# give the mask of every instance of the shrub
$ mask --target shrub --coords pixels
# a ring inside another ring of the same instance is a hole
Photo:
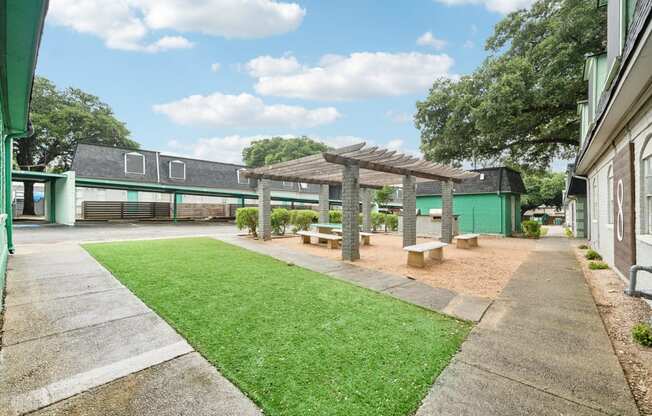
[[[607,264],[601,261],[590,261],[588,267],[592,270],[599,270],[608,269],[609,267]]]
[[[332,223],[336,223],[338,224],[342,222],[342,211],[340,210],[330,210],[329,213],[329,222]]]
[[[318,220],[318,212],[311,210],[295,210],[290,212],[290,223],[294,226],[292,231],[297,231],[301,230],[305,231],[309,229],[310,225]]]
[[[290,211],[284,208],[277,208],[272,211],[271,216],[271,226],[274,233],[278,235],[285,235],[286,228],[290,221]]]
[[[373,231],[377,231],[384,223],[385,225],[385,215],[384,213],[372,212],[371,217],[371,224]]]
[[[578,248],[584,250],[590,248],[585,244],[581,244],[583,245],[578,246]]]
[[[398,215],[394,214],[387,214],[385,218],[385,225],[387,230],[392,231],[396,231],[398,228]]]
[[[236,212],[236,225],[240,230],[246,228],[250,234],[257,238],[258,209],[259,208],[251,207],[245,207],[243,208],[238,208]]]
[[[573,236],[573,232],[571,228],[567,227],[564,230],[565,235],[569,238],[572,238]]]
[[[632,335],[635,341],[644,346],[648,347],[652,347],[652,328],[650,324],[642,322],[635,325],[632,330]]]
[[[585,255],[586,259],[591,260],[602,260],[602,256],[598,253],[592,249],[589,249],[586,253]]]
[[[528,220],[522,222],[522,228],[524,233],[527,238],[539,238],[541,235],[541,224],[537,221]]]

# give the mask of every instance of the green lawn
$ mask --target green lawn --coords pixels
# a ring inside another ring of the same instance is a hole
[[[408,415],[416,409],[435,378],[447,364],[469,331],[471,325],[350,284],[209,238],[182,239],[90,244],[83,246],[123,283],[176,329],[229,379],[258,404],[268,416],[281,415]]]

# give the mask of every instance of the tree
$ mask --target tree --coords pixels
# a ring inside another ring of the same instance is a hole
[[[393,196],[394,190],[392,187],[385,185],[380,189],[376,190],[374,194],[374,202],[380,206],[385,205],[391,201]]]
[[[586,55],[604,51],[605,11],[597,8],[594,0],[538,0],[527,10],[512,12],[495,26],[493,35],[485,42],[489,57],[472,74],[462,77],[457,81],[446,79],[435,81],[427,98],[417,104],[415,123],[421,134],[421,149],[428,159],[440,162],[459,164],[466,160],[509,161],[531,169],[546,169],[555,157],[568,158],[576,151],[579,143],[579,120],[576,103],[586,96],[587,87],[582,75]]]
[[[565,177],[563,173],[540,172],[524,173],[523,178],[527,193],[521,198],[521,211],[524,212],[542,205],[552,207],[561,208],[563,203],[563,192],[565,188]]]
[[[242,154],[245,164],[249,167],[258,167],[275,163],[291,160],[325,151],[329,148],[324,144],[313,140],[305,136],[294,138],[273,137],[268,139],[258,140],[253,142],[243,150]]]
[[[17,165],[22,169],[41,171],[64,171],[70,169],[76,145],[80,142],[132,148],[139,148],[139,143],[129,139],[130,133],[123,122],[116,119],[110,107],[95,96],[72,87],[59,91],[52,82],[42,77],[36,77],[33,86],[31,106],[31,119],[34,132],[31,137],[16,140],[14,144]],[[33,196],[33,182],[25,181],[24,186],[24,204],[23,213],[34,215]]]

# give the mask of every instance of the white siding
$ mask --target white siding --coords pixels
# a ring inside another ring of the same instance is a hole
[[[608,210],[609,206],[608,177],[609,168],[612,163],[614,155],[614,151],[609,151],[591,170],[589,174],[589,206],[591,210],[591,228],[590,243],[593,248],[601,254],[604,260],[613,268],[614,263],[614,243],[613,224],[609,224],[609,217]],[[593,207],[595,195],[593,195],[593,185],[596,179],[598,192],[597,198],[597,217],[593,211]]]

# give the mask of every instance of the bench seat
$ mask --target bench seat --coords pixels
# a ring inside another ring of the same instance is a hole
[[[339,248],[339,243],[343,237],[333,234],[328,234],[316,232],[306,231],[300,231],[296,234],[302,237],[302,244],[311,244],[311,237],[319,238],[317,239],[322,240],[326,240],[327,246],[331,249],[335,249]]]
[[[371,245],[371,243],[370,239],[373,234],[372,233],[364,232],[359,232],[360,238],[362,242],[363,245]],[[341,235],[343,230],[339,229],[334,229],[332,230],[334,234]]]
[[[454,239],[456,243],[456,247],[460,249],[466,249],[474,247],[478,247],[478,240],[479,234],[463,234],[455,237]]]
[[[404,250],[408,252],[407,264],[409,266],[422,268],[425,267],[425,262],[424,253],[429,253],[429,257],[434,260],[439,261],[443,261],[443,248],[449,245],[446,243],[435,241],[404,247]]]

